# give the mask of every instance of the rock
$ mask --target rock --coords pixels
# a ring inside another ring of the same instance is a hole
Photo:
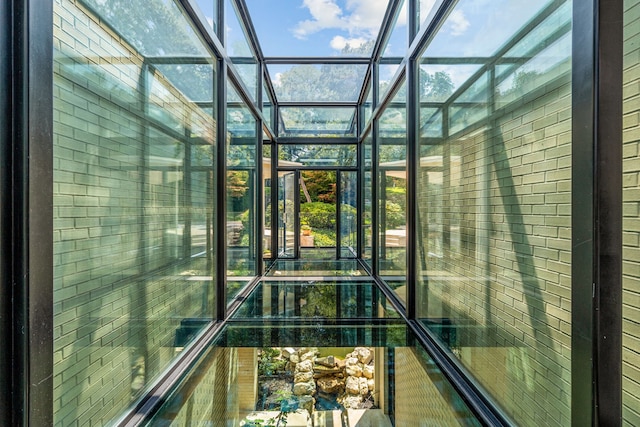
[[[346,385],[346,392],[351,395],[359,395],[360,391],[360,388],[358,378],[350,376],[346,380],[345,387]]]
[[[313,369],[313,370],[316,374],[329,375],[338,374],[342,372],[342,369],[335,367],[336,368],[331,368],[324,366],[319,365],[315,365]]]
[[[313,370],[313,364],[311,360],[306,360],[301,362],[296,365],[296,372],[312,372]]]
[[[314,398],[310,396],[302,396],[298,398],[299,405],[299,409],[304,410],[305,410],[310,413],[312,413],[316,402]]]
[[[375,389],[375,380],[373,379],[368,379],[367,381],[367,385],[370,392],[373,392]]]
[[[281,353],[283,358],[290,358],[292,355],[296,354],[296,350],[290,347],[285,348],[281,349]]]
[[[291,354],[289,359],[291,363],[296,364],[300,362],[300,359],[298,355],[296,354]]]
[[[367,365],[373,358],[373,353],[368,348],[362,347],[357,347],[354,351],[357,355],[358,360],[365,365]]]
[[[335,365],[336,365],[334,356],[326,356],[328,357],[319,358],[315,360],[316,364],[331,368],[335,367]]]
[[[358,395],[354,395],[356,396],[348,396],[343,399],[342,403],[345,408],[358,408],[362,402],[362,396]]]
[[[308,361],[306,360],[314,361],[317,353],[314,351],[310,351],[301,355],[300,356],[300,360],[303,361]]]
[[[346,368],[346,374],[349,376],[357,377],[361,377],[363,374],[363,366],[360,364],[357,364],[353,365],[347,365]]]
[[[357,365],[358,361],[358,358],[356,357],[350,357],[346,359],[345,360],[345,365],[346,367],[350,366]]]
[[[318,390],[324,393],[331,394],[340,393],[344,389],[345,385],[344,381],[339,380],[335,378],[328,377],[317,380],[317,386]]]
[[[313,395],[314,394],[316,390],[316,386],[314,381],[309,381],[311,382],[303,382],[295,383],[293,389],[293,393],[297,396]]]
[[[359,379],[359,394],[363,396],[366,396],[369,392],[367,381],[367,379],[363,377],[362,377],[360,378]]]
[[[370,365],[364,365],[363,368],[363,376],[368,379],[372,379],[374,376],[374,367]]]
[[[346,359],[343,359],[335,358],[336,366],[338,368],[344,368],[346,365]]]
[[[294,383],[303,383],[312,381],[313,377],[313,373],[311,372],[296,372],[294,376]]]

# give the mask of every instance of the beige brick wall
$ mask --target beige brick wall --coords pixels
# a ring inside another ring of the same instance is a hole
[[[205,289],[212,281],[187,280],[192,275],[210,275],[203,259],[180,263],[183,239],[175,229],[184,222],[185,208],[177,209],[176,204],[184,204],[184,179],[182,171],[170,165],[183,164],[184,152],[175,134],[150,127],[145,120],[139,89],[143,58],[99,20],[73,0],[55,0],[54,5],[54,383],[54,408],[56,425],[105,425],[128,408],[132,395],[133,367],[140,356],[144,356],[147,382],[174,358],[174,336],[182,318],[205,316]],[[215,121],[193,106],[160,73],[155,73],[150,83],[154,108],[183,126],[191,126],[214,142]],[[206,200],[205,189],[197,188],[197,199]],[[160,162],[169,158],[169,165]]]
[[[625,425],[630,426],[640,425],[640,224],[639,220],[640,216],[640,0],[625,0],[624,39],[623,106],[623,416]]]
[[[395,426],[436,426],[440,427],[465,425],[458,420],[460,415],[456,413],[451,398],[457,398],[446,389],[450,386],[445,378],[435,370],[428,372],[419,359],[414,349],[406,347],[397,347],[395,351],[395,364],[394,368],[395,380]]]
[[[473,130],[447,141],[449,166],[444,168],[442,194],[438,195],[432,186],[421,183],[422,227],[430,227],[427,218],[440,218],[444,230],[451,224],[450,248],[444,249],[442,258],[427,258],[429,280],[428,295],[422,292],[421,317],[435,319],[448,318],[458,325],[453,343],[453,352],[515,421],[523,425],[570,425],[570,334],[571,309],[570,290],[571,116],[570,82],[566,74],[536,93],[511,105],[485,127]],[[424,245],[433,248],[435,240],[423,233]],[[424,205],[440,196],[442,207]]]

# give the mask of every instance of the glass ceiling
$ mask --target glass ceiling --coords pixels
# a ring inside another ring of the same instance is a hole
[[[371,56],[389,0],[296,0],[283,2],[282,0],[246,0],[246,4],[253,19],[253,23],[265,57],[283,56],[294,57]]]

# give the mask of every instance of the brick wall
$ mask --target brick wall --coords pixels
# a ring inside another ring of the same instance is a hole
[[[624,39],[623,106],[623,314],[623,415],[625,426],[640,425],[640,224],[637,220],[640,216],[640,0],[625,0]]]
[[[524,425],[570,425],[570,334],[571,306],[570,293],[571,113],[570,82],[566,74],[535,93],[515,102],[487,124],[446,141],[447,150],[440,194],[425,182],[428,176],[423,170],[420,196],[422,228],[436,230],[441,226],[440,241],[446,241],[442,257],[427,257],[429,284],[422,292],[422,318],[451,320],[457,328],[448,338],[454,353],[515,421]],[[423,232],[423,244],[432,251],[437,239]],[[430,224],[426,218],[441,219],[442,224]]]
[[[99,20],[73,0],[55,0],[54,5],[54,267],[54,408],[56,425],[105,425],[128,407],[140,377],[147,382],[161,371],[175,357],[174,342],[175,332],[183,318],[208,316],[206,287],[210,286],[210,280],[192,280],[194,275],[210,275],[203,259],[181,262],[186,208],[183,171],[184,153],[179,137],[186,135],[186,126],[198,127],[200,134],[211,136],[216,122],[194,106],[158,72],[150,77],[151,101],[155,109],[182,125],[182,129],[165,129],[161,126],[150,126],[145,114],[139,79],[144,59]],[[204,188],[196,188],[194,198],[206,200]]]

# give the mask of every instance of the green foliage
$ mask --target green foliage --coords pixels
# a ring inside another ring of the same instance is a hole
[[[321,229],[331,229],[335,228],[336,216],[336,205],[334,204],[319,202],[313,202],[309,203],[305,203],[300,205],[300,213],[301,223],[311,226],[314,230]]]
[[[286,364],[286,360],[277,358],[280,354],[280,350],[273,348],[267,348],[269,347],[261,349],[259,356],[258,363],[258,375],[273,375],[279,373],[284,372]]]
[[[387,200],[385,205],[386,209],[386,229],[394,229],[400,226],[406,226],[405,212],[399,204]]]

